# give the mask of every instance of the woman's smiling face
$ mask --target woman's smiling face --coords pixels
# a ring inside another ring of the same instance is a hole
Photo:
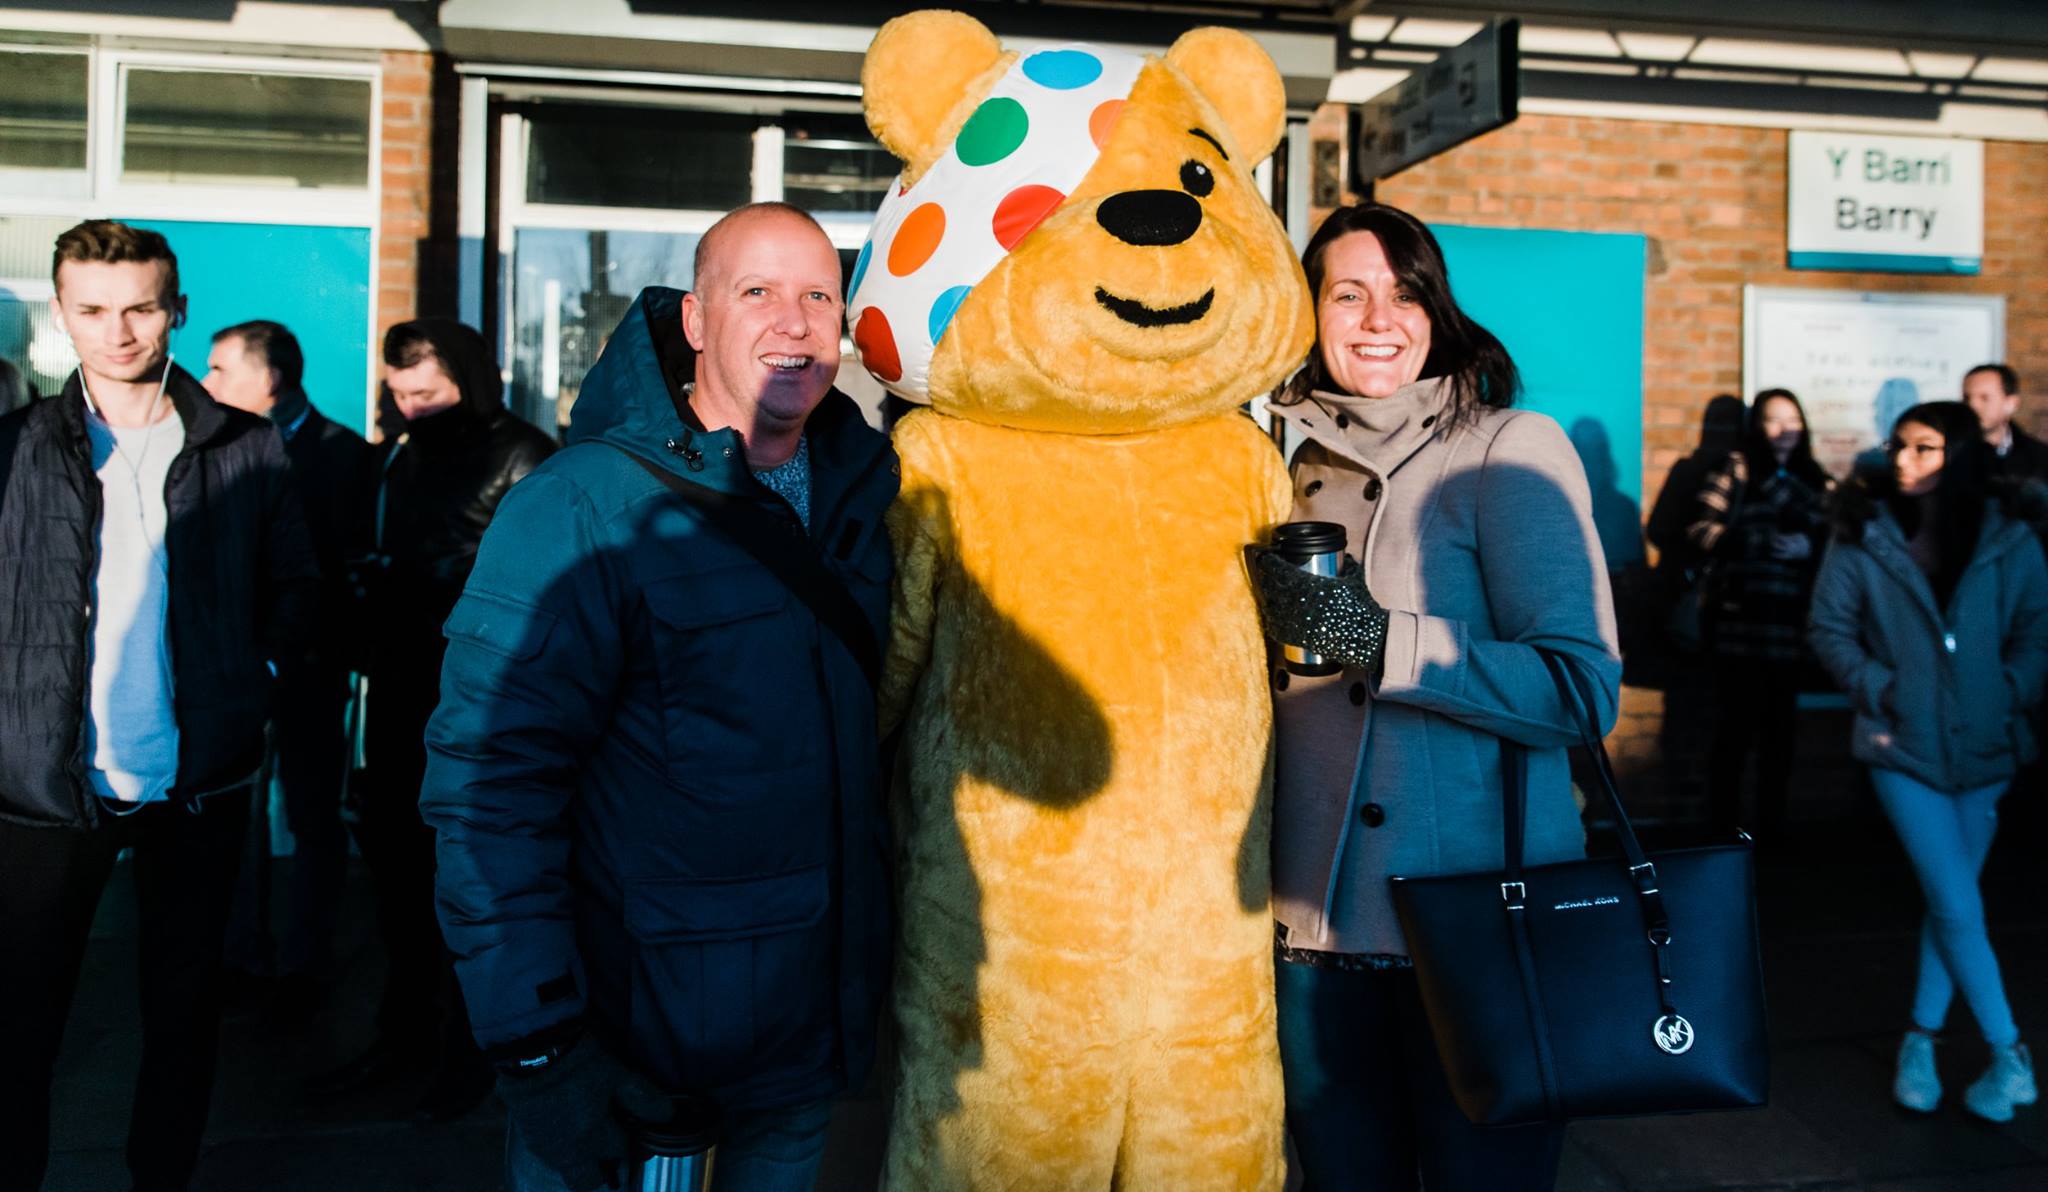
[[[1346,393],[1368,397],[1386,397],[1418,379],[1430,349],[1431,324],[1419,298],[1397,278],[1376,234],[1357,230],[1331,241],[1323,253],[1323,279],[1317,299],[1319,346],[1327,375]]]

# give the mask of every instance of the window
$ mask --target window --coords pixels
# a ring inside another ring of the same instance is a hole
[[[687,289],[693,280],[693,257],[699,234],[687,233],[526,228],[517,233],[513,258],[515,308],[512,380],[518,413],[545,429],[565,432],[582,380],[642,288],[653,284]]]
[[[76,221],[68,217],[34,217],[0,216],[0,356],[14,364],[39,393],[46,395],[59,391],[77,361],[68,338],[54,317],[49,300],[51,259],[55,238]]]
[[[541,106],[532,111],[524,195],[528,203],[635,208],[727,210],[750,200],[755,118],[735,114],[677,109],[644,109],[601,105]]]
[[[784,119],[783,196],[786,201],[817,214],[846,213],[872,216],[900,171],[896,158],[873,140],[860,116],[793,112]]]
[[[549,94],[502,101],[498,177],[504,356],[510,367],[509,405],[516,414],[548,430],[566,429],[584,376],[641,288],[652,285],[686,289],[693,283],[693,255],[700,237],[724,212],[753,201],[784,200],[815,215],[839,253],[847,279],[874,213],[897,176],[899,163],[873,140],[851,102],[840,110],[780,111],[770,104],[722,106],[716,98],[640,106]],[[864,376],[848,363],[838,383],[857,397],[880,398],[863,390]],[[825,109],[832,100],[805,101]]]
[[[164,69],[131,66],[125,71],[120,182],[124,184],[167,185],[266,186],[284,188],[367,188],[370,184],[371,83],[369,79],[214,70]]]
[[[88,184],[90,59],[82,51],[0,48],[0,187],[20,193],[43,195],[81,194]]]

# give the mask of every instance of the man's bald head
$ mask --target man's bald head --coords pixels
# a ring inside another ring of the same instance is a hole
[[[765,201],[746,205],[735,209],[719,219],[702,236],[694,249],[692,289],[706,290],[715,273],[723,264],[718,255],[723,243],[745,226],[757,220],[793,220],[806,225],[829,244],[829,238],[820,224],[808,212],[783,201]]]
[[[806,419],[828,390],[838,371],[844,315],[840,256],[821,227],[804,212],[782,203],[762,203],[739,209],[718,221],[698,243],[693,288],[683,296],[681,314],[685,339],[696,353],[693,390],[689,401],[707,431],[731,426],[741,434],[749,464],[757,468],[778,466],[795,451]]]

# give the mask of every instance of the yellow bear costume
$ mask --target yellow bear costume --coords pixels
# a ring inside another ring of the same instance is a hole
[[[1241,551],[1288,515],[1291,488],[1274,446],[1236,406],[1277,383],[1305,355],[1312,331],[1306,286],[1283,229],[1250,178],[1284,130],[1284,93],[1272,61],[1244,34],[1202,28],[1134,68],[1127,99],[1092,123],[1101,155],[933,328],[926,410],[907,415],[894,433],[904,475],[889,527],[898,551],[898,592],[882,693],[885,720],[903,722],[907,773],[897,803],[904,886],[896,1000],[902,1065],[884,1179],[894,1189],[1262,1189],[1282,1184],[1282,1092],[1274,1029],[1268,878],[1269,699],[1263,646]],[[862,74],[869,127],[904,163],[908,189],[955,147],[986,96],[1020,64],[974,19],[926,11],[889,22],[875,39]],[[857,334],[867,366],[888,381],[904,371],[891,346]]]

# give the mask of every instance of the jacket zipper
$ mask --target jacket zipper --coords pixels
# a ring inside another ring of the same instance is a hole
[[[85,774],[91,763],[87,744],[91,714],[93,649],[97,614],[93,580],[100,561],[100,524],[104,515],[104,497],[91,462],[89,438],[82,420],[75,435],[68,435],[67,449],[72,462],[82,470],[81,491],[85,494],[87,534],[79,604],[83,610],[83,638],[78,656],[80,694],[79,717],[74,736],[71,783],[79,817],[88,829],[98,827],[100,817]],[[78,410],[84,416],[84,399],[81,391]]]

